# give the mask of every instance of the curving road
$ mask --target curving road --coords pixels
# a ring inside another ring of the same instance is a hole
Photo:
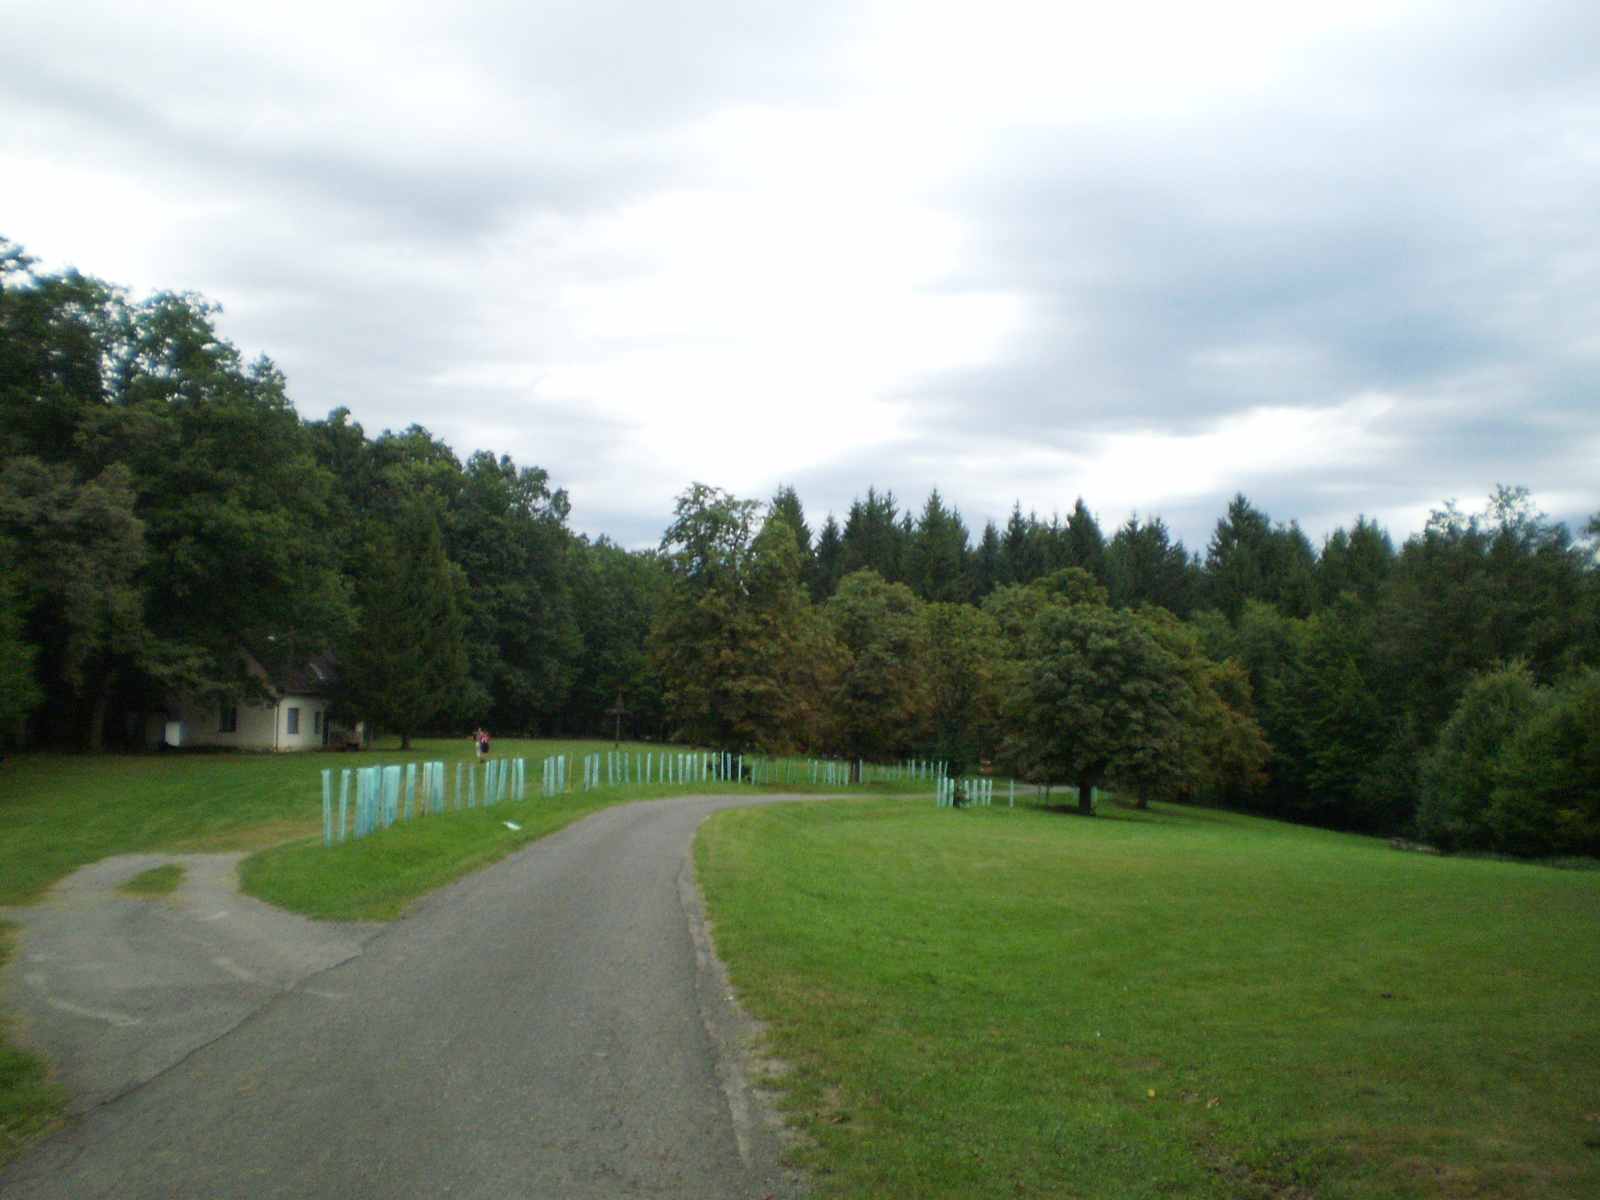
[[[156,858],[85,868],[43,906],[10,914],[27,926],[12,981],[27,1031],[60,1062],[87,1110],[61,1133],[0,1172],[0,1197],[346,1200],[680,1197],[704,1200],[798,1195],[800,1181],[778,1165],[780,1128],[744,1076],[737,1044],[746,1033],[700,922],[688,854],[698,823],[721,808],[793,798],[727,796],[643,802],[606,809],[418,902],[404,920],[380,927],[316,925],[230,893],[215,868],[171,905],[111,896],[110,875],[125,878]]]

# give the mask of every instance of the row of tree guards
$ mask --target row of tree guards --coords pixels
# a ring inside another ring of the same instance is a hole
[[[844,786],[855,783],[894,782],[934,783],[939,807],[953,807],[960,801],[983,806],[993,802],[994,780],[981,778],[956,779],[948,774],[948,762],[911,759],[891,764],[813,758],[752,756],[707,752],[610,752],[583,756],[578,790],[649,784],[689,784],[714,781],[774,785]],[[325,846],[363,837],[376,830],[419,815],[443,813],[447,807],[447,763],[431,762],[321,771]],[[456,764],[451,805],[456,811],[527,798],[526,758],[517,757]],[[571,790],[572,755],[558,755],[543,759],[540,794],[549,797]],[[1008,803],[1015,804],[1015,782],[1009,784]]]

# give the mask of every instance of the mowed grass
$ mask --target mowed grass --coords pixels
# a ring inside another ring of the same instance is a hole
[[[1397,852],[1382,842],[1180,807],[1086,819],[1029,807],[953,811],[894,799],[738,810],[717,815],[703,828],[695,850],[720,949],[748,1006],[769,1022],[773,1052],[794,1064],[785,1102],[812,1142],[801,1154],[821,1197],[1225,1197],[1340,1198],[1600,1196],[1600,873]]]

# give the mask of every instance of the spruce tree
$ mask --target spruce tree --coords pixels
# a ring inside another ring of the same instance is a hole
[[[961,602],[970,598],[968,533],[958,511],[945,507],[936,487],[931,493],[909,539],[906,557],[905,580],[922,599],[928,601]]]
[[[411,736],[434,723],[462,716],[469,685],[464,629],[460,608],[461,580],[446,557],[436,516],[427,498],[417,497],[408,502],[393,533],[376,526],[370,530],[358,586],[360,618],[344,657],[343,707],[381,728],[399,731],[402,749],[409,749]]]

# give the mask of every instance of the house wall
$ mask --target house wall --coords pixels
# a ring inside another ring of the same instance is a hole
[[[321,722],[326,718],[327,703],[320,698],[310,696],[290,695],[281,700],[275,711],[277,738],[277,748],[287,750],[318,748],[324,744]],[[299,734],[289,734],[288,716],[290,707],[299,708]]]
[[[186,699],[180,702],[174,717],[178,725],[179,745],[227,747],[263,750],[294,750],[320,747],[324,741],[321,730],[326,719],[327,701],[321,697],[290,695],[272,707],[241,704],[237,707],[237,729],[230,733],[219,732],[220,714],[216,706],[200,704]],[[288,733],[288,711],[292,706],[300,709],[300,731],[296,736]]]

